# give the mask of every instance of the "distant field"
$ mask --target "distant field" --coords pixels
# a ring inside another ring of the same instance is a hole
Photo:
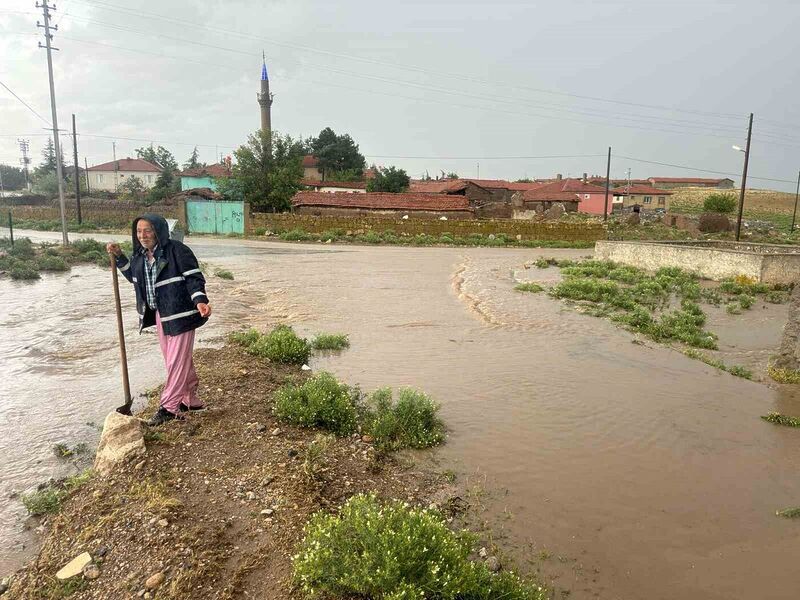
[[[790,228],[796,194],[766,190],[748,189],[745,194],[744,211],[744,219],[756,219],[772,222],[777,228]],[[705,188],[686,188],[675,190],[671,200],[671,212],[693,214],[702,212],[703,202],[706,197],[713,193],[726,193],[733,194],[738,199],[740,191],[736,189],[730,190],[712,190]]]

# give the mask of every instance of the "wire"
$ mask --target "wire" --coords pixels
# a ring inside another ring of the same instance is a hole
[[[615,155],[615,157],[642,163],[673,167],[687,170],[714,174],[723,175],[728,175],[736,177],[742,176],[741,174],[703,169],[681,165],[640,159],[632,157],[620,155]],[[767,181],[786,183],[795,183],[795,180],[790,180],[753,176],[748,174],[748,179],[755,179]]]
[[[586,158],[605,157],[606,154],[559,155],[525,156],[408,156],[386,155],[378,155],[370,154],[365,156],[370,158],[393,159],[416,159],[439,160],[521,160],[550,159],[575,158]]]
[[[1,85],[29,110],[36,116],[47,124],[47,125],[52,126],[50,122],[34,109],[26,102],[21,98],[10,88],[4,83],[0,80],[0,85]]]

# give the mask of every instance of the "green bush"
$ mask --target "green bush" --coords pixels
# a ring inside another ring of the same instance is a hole
[[[620,289],[618,285],[614,282],[591,279],[568,278],[552,288],[550,293],[555,297],[576,300],[586,300],[594,302],[608,302],[619,295]]]
[[[259,340],[261,336],[260,332],[254,328],[251,328],[243,332],[234,332],[229,335],[229,339],[233,342],[245,347],[249,347]]]
[[[322,333],[317,335],[311,343],[312,348],[315,350],[329,350],[333,351],[340,350],[350,347],[350,343],[346,334],[330,334]]]
[[[518,291],[527,292],[538,293],[543,291],[545,289],[541,285],[531,282],[521,283],[516,285],[514,289]]]
[[[737,205],[737,199],[733,194],[714,193],[707,196],[704,200],[703,209],[707,212],[725,213],[725,214],[733,212]]]
[[[774,424],[776,424],[791,427],[800,427],[800,418],[790,416],[781,414],[776,412],[772,412],[767,415],[760,417],[763,419]]]
[[[604,278],[608,277],[610,272],[618,268],[616,264],[610,261],[587,260],[561,269],[562,274],[566,276],[577,277],[585,277]]]
[[[86,239],[81,239],[71,242],[71,247],[80,254],[85,254],[91,252],[99,252],[107,255],[106,248],[106,244],[90,238]]]
[[[31,515],[37,516],[56,513],[60,510],[63,503],[70,493],[85,484],[92,476],[92,471],[88,469],[81,473],[69,477],[62,481],[44,487],[28,494],[23,494],[21,498],[23,504]]]
[[[406,447],[417,448],[425,448],[443,443],[445,437],[444,424],[437,415],[439,407],[432,399],[422,392],[407,388],[401,389],[396,403],[394,403],[391,388],[382,388],[372,393],[368,402],[368,409],[364,427],[365,431],[374,438],[375,447],[382,451],[391,451]]]
[[[34,262],[18,262],[11,267],[10,272],[11,278],[15,280],[34,280],[40,278],[38,267]]]
[[[249,353],[269,359],[274,362],[293,364],[302,364],[308,361],[311,351],[311,347],[307,340],[298,336],[290,326],[279,325],[267,334],[261,336],[246,348]]]
[[[766,293],[764,300],[767,302],[775,304],[783,304],[788,302],[790,297],[787,292],[773,290]]]
[[[301,229],[294,229],[289,231],[281,233],[279,237],[283,240],[288,241],[305,241],[309,240],[311,236],[308,233]]]
[[[34,258],[35,254],[35,249],[33,244],[29,238],[20,238],[15,240],[14,245],[7,248],[7,252],[9,256],[23,260],[29,260]]]
[[[67,271],[71,268],[64,259],[58,256],[42,255],[36,259],[36,263],[40,271]]]
[[[755,297],[747,294],[743,294],[738,297],[738,301],[741,308],[746,310],[751,308],[756,301]]]
[[[331,373],[321,372],[307,380],[301,385],[289,384],[278,389],[274,396],[274,412],[280,420],[303,427],[319,427],[340,435],[349,435],[356,430],[358,418],[358,392],[350,389],[347,385],[338,382]]]
[[[305,535],[298,552],[293,558],[294,577],[302,591],[311,596],[373,598],[377,600],[543,600],[548,597],[545,589],[533,583],[523,581],[509,571],[494,575],[483,564],[470,561],[468,557],[476,538],[467,531],[453,532],[438,513],[424,509],[414,508],[400,502],[381,502],[372,495],[356,495],[349,499],[337,514],[315,513],[305,528]]]
[[[228,280],[233,280],[234,276],[232,272],[228,270],[222,269],[217,269],[214,274],[217,277]]]

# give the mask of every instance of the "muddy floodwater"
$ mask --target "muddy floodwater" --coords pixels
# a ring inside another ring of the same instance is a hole
[[[410,386],[425,390],[440,402],[449,433],[447,444],[433,453],[438,467],[453,469],[471,492],[472,506],[501,534],[500,545],[521,564],[540,571],[544,579],[573,598],[632,599],[795,599],[800,524],[774,516],[777,509],[800,505],[800,433],[758,419],[771,410],[800,415],[800,401],[789,393],[731,376],[651,342],[632,344],[634,336],[603,320],[581,314],[546,296],[514,292],[514,276],[537,256],[580,257],[590,251],[568,250],[359,247],[199,239],[189,241],[202,261],[234,272],[234,282],[210,278],[209,291],[216,314],[200,334],[200,343],[217,344],[221,335],[237,327],[290,322],[305,336],[321,331],[349,333],[352,348],[340,354],[317,357],[311,363],[369,391],[379,386]],[[0,280],[0,566],[7,573],[28,556],[33,539],[22,530],[23,508],[7,495],[78,468],[55,458],[50,447],[55,443],[95,442],[105,414],[122,402],[110,273],[87,265],[31,284]],[[778,345],[786,306],[772,306],[737,317],[710,310],[710,328],[719,334],[725,362],[759,366]],[[164,374],[154,335],[137,335],[131,290],[124,290],[133,389],[138,393],[159,383]],[[557,269],[529,273],[541,280],[557,277]]]

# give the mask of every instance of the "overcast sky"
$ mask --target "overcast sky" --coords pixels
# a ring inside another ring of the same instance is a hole
[[[755,177],[795,181],[800,165],[800,80],[798,76],[800,8],[796,2],[610,1],[575,2],[397,1],[149,0],[64,0],[57,4],[54,64],[59,126],[69,129],[72,112],[77,116],[80,155],[91,165],[111,160],[113,139],[120,159],[150,141],[166,146],[183,163],[197,144],[202,160],[213,163],[218,152],[228,154],[259,126],[258,92],[262,48],[266,53],[274,102],[271,119],[275,130],[295,136],[313,136],[326,126],[351,134],[370,163],[401,166],[413,177],[444,170],[475,178],[515,178],[605,172],[607,146],[613,146],[612,177],[674,176],[716,176],[638,161],[654,161],[724,173],[741,173],[743,155],[730,147],[745,144],[748,113],[755,113],[750,173],[752,186],[794,191],[794,184],[760,180]],[[30,139],[34,164],[38,163],[51,117],[45,51],[36,47],[41,37],[34,0],[0,0],[0,80],[41,115],[46,123],[0,86],[0,162],[19,164],[18,135]]]

